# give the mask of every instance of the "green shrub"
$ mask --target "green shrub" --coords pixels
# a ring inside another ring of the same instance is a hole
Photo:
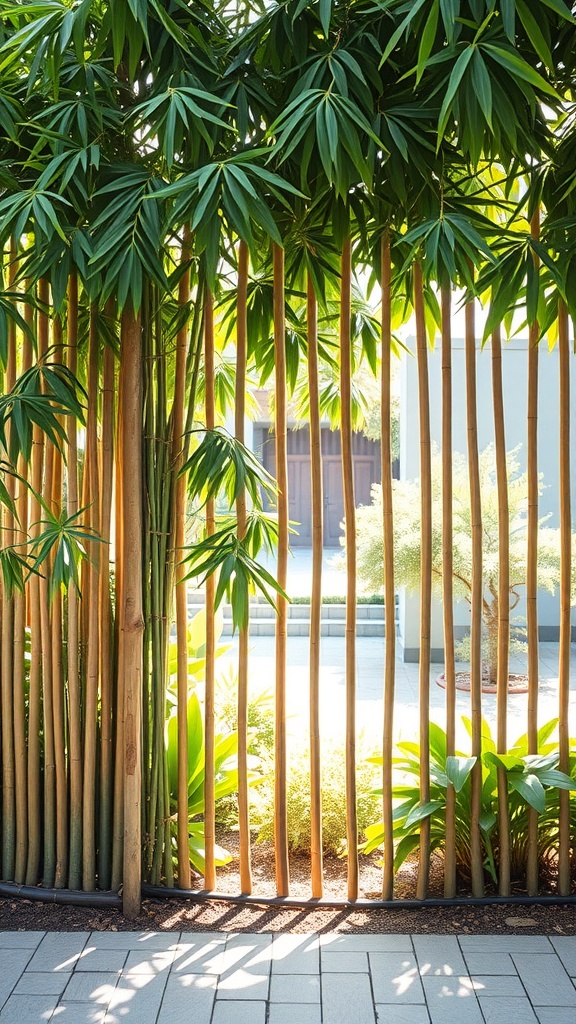
[[[322,801],[323,847],[325,852],[340,854],[345,853],[346,827],[345,777],[345,746],[330,743],[324,747],[322,753]],[[309,852],[311,839],[310,806],[309,749],[302,747],[290,757],[287,788],[288,840],[290,850],[294,852]],[[376,772],[368,760],[362,760],[357,766],[358,824],[360,833],[364,834],[367,827],[374,819],[379,802],[373,791],[376,780]],[[274,793],[273,778],[269,777],[254,793],[253,823],[259,826],[258,842],[273,840]]]

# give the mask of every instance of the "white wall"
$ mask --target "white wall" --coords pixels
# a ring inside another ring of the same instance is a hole
[[[541,343],[539,364],[539,400],[538,455],[539,469],[544,475],[545,488],[540,499],[540,514],[552,513],[547,525],[557,527],[559,499],[558,351],[547,352],[546,343]],[[527,382],[527,339],[515,339],[507,344],[503,343],[503,378],[506,438],[506,449],[510,450],[520,444],[519,461],[524,469],[526,457]],[[414,338],[409,338],[407,345],[413,355],[402,355],[401,386],[400,472],[401,479],[419,478],[419,425],[417,371]],[[478,418],[479,449],[483,450],[494,438],[491,371],[491,351],[489,342],[477,356]],[[464,341],[459,339],[453,342],[453,450],[466,454],[467,449]],[[402,594],[400,600],[400,632],[406,660],[417,660],[419,647],[419,600],[417,596]],[[429,357],[431,435],[439,450],[441,446],[441,355],[439,342]],[[559,596],[541,592],[538,603],[539,622],[541,639],[557,639],[559,616]],[[440,602],[433,601],[432,636],[433,660],[441,661],[443,652],[442,613]],[[572,471],[571,484],[573,523],[576,513],[576,396],[572,400]],[[469,623],[469,605],[461,600],[455,608],[455,623],[460,634]],[[522,602],[513,614],[523,614]]]

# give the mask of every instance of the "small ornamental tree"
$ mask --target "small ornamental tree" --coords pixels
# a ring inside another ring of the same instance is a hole
[[[498,595],[499,559],[498,534],[498,500],[493,446],[489,445],[480,455],[483,541],[483,620],[486,638],[484,674],[490,682],[496,682],[499,608]],[[418,480],[395,481],[393,494],[395,530],[394,545],[396,584],[413,592],[420,587],[420,484]],[[465,457],[458,453],[453,454],[453,580],[455,597],[471,601],[472,579],[472,542],[468,471]],[[526,581],[527,525],[527,474],[520,471],[517,448],[507,454],[510,525],[510,611],[519,604]],[[382,498],[380,485],[374,485],[372,504],[357,510],[358,573],[360,584],[366,591],[381,592],[385,583],[381,534]],[[538,587],[553,594],[560,577],[560,530],[545,525],[547,516],[541,519],[538,540]],[[442,555],[441,456],[435,452],[432,461],[432,574],[434,591],[442,597]],[[544,487],[541,474],[540,492]],[[576,591],[573,577],[572,593]]]

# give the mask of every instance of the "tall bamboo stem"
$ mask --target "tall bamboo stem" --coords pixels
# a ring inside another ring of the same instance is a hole
[[[75,584],[71,583],[68,591],[67,642],[68,714],[70,796],[70,815],[69,888],[77,890],[81,887],[83,780],[81,720],[81,699],[79,661],[79,595]],[[78,512],[78,457],[77,426],[75,417],[71,416],[67,418],[66,428],[68,447],[67,477],[67,513],[70,517]],[[67,366],[75,376],[77,369],[78,321],[78,275],[74,270],[70,275],[68,291],[67,342]]]
[[[389,234],[385,233],[382,240],[381,255],[382,314],[381,411],[381,456],[383,523],[383,544],[385,623],[384,717],[383,726],[383,798],[384,854],[382,897],[386,900],[393,898],[394,878],[393,789],[392,767],[395,678],[395,590],[394,567],[394,534],[392,472],[391,401],[391,355],[392,341],[391,318],[391,251]]]
[[[502,355],[500,327],[492,332],[492,372],[498,505],[499,559],[498,604],[497,706],[497,751],[502,754],[507,754],[507,712],[510,628],[510,552],[508,484],[506,456],[505,424],[502,379]],[[504,897],[510,893],[510,842],[507,775],[504,767],[498,767],[499,894]]]
[[[2,580],[1,591],[1,682],[0,686],[2,717],[1,729],[2,747],[2,877],[10,881],[15,877],[16,831],[16,770],[15,757],[13,676],[14,672],[14,600]],[[16,324],[10,319],[8,326],[7,351],[7,362],[4,380],[6,391],[10,391],[14,385],[16,377]],[[13,546],[15,539],[15,522],[13,512],[8,508],[4,508],[2,538],[4,547]],[[16,248],[13,240],[10,246],[8,258],[8,288],[13,289],[16,270]],[[15,494],[15,482],[12,476],[6,475],[6,488],[13,502]]]
[[[110,595],[110,549],[114,459],[115,357],[112,349],[107,345],[104,349],[102,392],[102,419],[100,453],[100,478],[101,497],[99,513],[101,542],[99,586],[100,686],[100,775],[99,810],[98,884],[101,889],[109,889],[111,882],[111,843],[113,804],[113,736],[114,706],[112,680],[113,666],[112,633],[112,609]]]
[[[123,910],[128,919],[136,917],[140,909],[142,868],[141,863],[141,744],[143,649],[142,578],[142,363],[140,318],[131,307],[125,307],[121,319],[121,362],[123,377],[121,399],[123,403],[122,432],[120,440],[122,459],[122,507],[124,528],[122,542],[123,584],[121,597],[123,646],[121,670],[124,681],[124,843],[123,866]]]
[[[215,704],[215,618],[214,605],[216,585],[216,579],[213,574],[206,581],[206,658],[205,681],[205,862],[205,884],[208,889],[215,888]],[[208,288],[205,295],[204,324],[205,394],[205,417],[207,430],[213,430],[215,425],[214,352],[214,317],[213,296]],[[215,502],[211,498],[206,505],[206,536],[212,536],[215,531]]]
[[[341,420],[342,472],[345,530],[346,573],[347,579],[345,639],[346,717],[346,808],[348,864],[348,899],[356,899],[358,895],[359,866],[357,849],[358,841],[356,776],[356,623],[356,533],[354,487],[354,471],[352,445],[352,411],[351,388],[352,366],[351,335],[351,243],[349,235],[344,241],[341,262],[340,306],[340,386]]]
[[[449,284],[441,288],[442,326],[442,583],[445,679],[446,691],[446,755],[451,756],[455,755],[456,705],[454,635],[453,552],[453,480],[452,457],[452,364],[451,305],[451,288]],[[446,836],[444,866],[444,896],[452,899],[456,894],[456,794],[453,785],[448,785],[446,797]]]
[[[418,371],[420,439],[421,517],[421,565],[420,620],[419,698],[420,712],[420,797],[422,804],[430,800],[430,773],[429,756],[430,752],[429,725],[432,561],[432,509],[430,413],[428,358],[424,308],[422,273],[420,263],[414,263],[414,301]],[[430,870],[430,818],[424,818],[421,824],[420,835],[420,852],[417,885],[417,897],[422,900],[427,896]]]
[[[238,672],[238,786],[241,892],[248,893],[252,892],[248,778],[248,679],[249,657],[249,621],[239,629]],[[247,298],[248,276],[248,248],[244,240],[239,240],[236,333],[235,427],[235,437],[241,444],[245,443],[245,403],[247,352]],[[238,494],[236,502],[237,532],[239,542],[245,538],[247,526],[246,492],[244,488]]]
[[[313,898],[321,898],[323,894],[322,809],[321,778],[320,717],[320,677],[323,537],[323,505],[321,427],[319,395],[317,301],[312,278],[308,273],[307,286],[307,329],[311,472],[312,538],[312,573],[310,619],[310,688],[309,703],[310,725],[310,803],[311,825],[311,881]]]
[[[572,570],[571,491],[570,392],[570,365],[568,315],[565,303],[560,299],[558,311],[559,341],[560,466],[559,488],[560,492],[560,535],[561,541],[559,671],[559,769],[569,775],[570,769],[569,707],[570,683],[571,633],[571,574]],[[560,789],[558,889],[560,896],[568,895],[571,889],[570,866],[570,793]]]
[[[124,590],[124,577],[123,564],[124,536],[123,495],[124,491],[122,453],[124,406],[123,396],[125,375],[120,364],[118,376],[118,393],[115,471],[116,478],[114,515],[115,519],[115,578],[116,612],[114,624],[114,662],[116,666],[115,687],[115,704],[116,710],[114,756],[112,863],[112,889],[118,890],[122,883],[124,847],[124,750],[125,745],[124,732],[124,677],[123,668],[124,634],[122,629],[123,615],[122,597]]]
[[[280,245],[273,243],[274,350],[275,356],[275,420],[276,472],[278,488],[278,551],[277,582],[282,589],[286,590],[289,541],[289,515],[288,492],[285,325],[284,272],[284,251]],[[275,694],[275,782],[274,833],[277,895],[281,897],[289,895],[289,872],[287,826],[286,688],[287,622],[287,603],[285,597],[277,596]]]
[[[63,655],[63,610],[62,593],[56,592],[51,599],[51,633],[55,767],[56,803],[56,845],[55,888],[64,888],[68,883],[68,847],[69,833],[68,824],[69,818],[67,766],[65,724],[64,662]],[[62,509],[63,458],[57,446],[52,446],[52,489],[51,502],[53,513],[59,515]],[[54,362],[63,363],[62,321],[60,315],[56,315],[53,324]]]
[[[526,614],[528,649],[528,754],[538,754],[538,703],[539,669],[538,614],[537,603],[538,575],[539,484],[538,475],[538,416],[539,326],[536,321],[529,328],[527,428],[527,470],[528,492],[527,529]],[[534,808],[528,808],[527,876],[526,883],[528,895],[535,895],[538,890],[538,815]],[[539,236],[539,210],[532,217],[531,232],[533,239]],[[535,273],[538,273],[538,260],[534,254]]]
[[[473,896],[482,896],[484,891],[483,864],[480,829],[482,774],[481,761],[482,737],[482,621],[483,596],[482,555],[482,518],[477,420],[476,349],[474,305],[473,301],[467,303],[465,310],[466,413],[467,421],[469,479],[470,493],[472,557],[471,588],[470,679],[472,733],[472,756],[477,758],[471,774],[471,809],[470,832],[472,888]]]
[[[177,660],[178,771],[177,816],[178,884],[180,888],[189,888],[191,883],[188,832],[188,667],[187,636],[187,596],[186,571],[182,561],[184,555],[186,514],[186,484],[184,476],[180,474],[183,461],[186,372],[189,333],[188,322],[177,333],[173,419],[172,458],[174,478],[174,529],[175,593]],[[183,241],[181,259],[185,268],[179,282],[178,303],[180,309],[185,309],[190,299],[190,234],[187,228]]]

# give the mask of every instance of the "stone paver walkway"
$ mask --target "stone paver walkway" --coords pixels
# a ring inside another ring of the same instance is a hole
[[[60,1024],[453,1024],[576,1024],[576,937],[319,934],[259,934],[123,932],[90,933],[0,932],[0,1024],[34,1024],[48,1021]]]

